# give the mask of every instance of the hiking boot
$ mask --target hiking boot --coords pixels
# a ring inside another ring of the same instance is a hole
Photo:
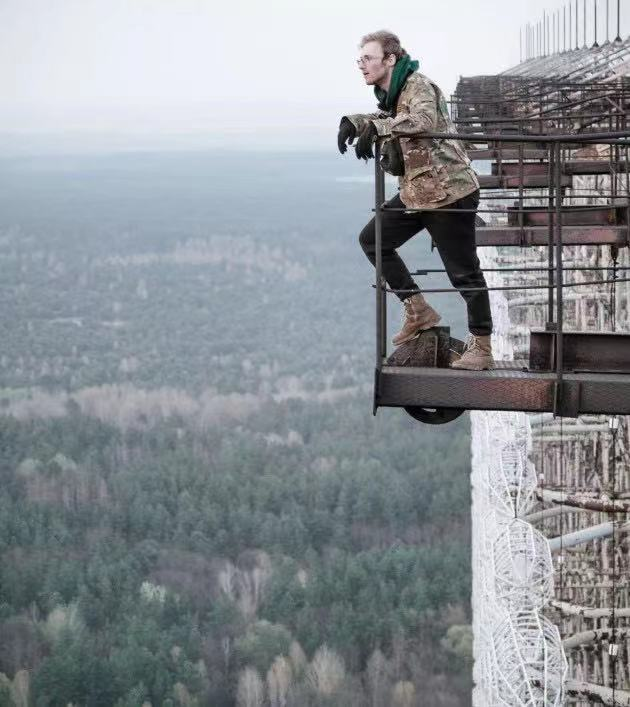
[[[441,319],[440,315],[428,304],[421,293],[416,293],[402,301],[404,309],[405,320],[401,331],[393,337],[392,342],[394,346],[398,346],[409,341],[414,338],[423,331],[435,327]]]
[[[457,360],[451,363],[451,368],[480,371],[492,368],[494,364],[492,353],[490,336],[477,336],[471,334],[468,339],[462,356]]]

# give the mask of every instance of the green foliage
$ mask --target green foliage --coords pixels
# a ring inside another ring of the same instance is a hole
[[[288,654],[292,638],[290,633],[284,626],[261,620],[250,626],[244,635],[237,640],[235,646],[237,657],[242,666],[251,666],[258,670],[259,674],[265,675],[274,659],[278,656]]]
[[[11,690],[9,685],[2,681],[3,676],[4,675],[0,674],[0,707],[15,707],[15,703],[11,695]]]
[[[129,690],[129,691],[124,697],[117,700],[114,707],[137,707],[145,702],[148,698],[148,693],[147,689],[143,683],[140,683]]]
[[[445,636],[441,641],[442,647],[455,656],[462,660],[472,664],[473,656],[473,634],[471,625],[453,625],[449,627]]]
[[[432,461],[414,466],[410,452],[426,434],[414,424],[398,421],[397,445],[387,458],[380,437],[372,440],[355,404],[332,409],[313,426],[309,445],[295,449],[278,448],[263,441],[271,410],[277,417],[276,430],[289,425],[285,408],[292,408],[290,427],[305,437],[318,406],[274,404],[268,414],[251,417],[248,434],[224,428],[222,437],[205,439],[189,431],[193,444],[172,449],[173,428],[165,424],[138,436],[103,425],[97,432],[100,448],[115,450],[111,455],[98,454],[99,445],[88,452],[101,458],[102,466],[93,470],[107,482],[107,500],[91,513],[78,514],[58,501],[29,500],[26,486],[15,499],[2,495],[0,519],[10,539],[0,571],[0,586],[12,615],[35,604],[44,616],[58,606],[75,600],[88,635],[108,637],[110,661],[101,664],[113,686],[103,699],[125,699],[141,682],[155,699],[166,699],[178,679],[197,696],[209,689],[192,665],[204,655],[204,636],[217,636],[207,667],[224,681],[226,665],[218,637],[231,636],[234,658],[226,663],[231,676],[238,665],[254,664],[263,676],[276,655],[286,654],[293,635],[310,655],[324,642],[342,654],[350,670],[361,671],[374,647],[387,648],[397,631],[413,636],[423,622],[449,603],[459,603],[468,596],[470,578],[466,496],[466,429],[461,420],[447,433],[432,433]],[[237,557],[250,547],[263,547],[273,554],[272,570],[257,616],[272,623],[273,631],[246,630],[237,605],[238,589],[232,602],[219,588],[212,557]],[[70,658],[91,650],[75,646],[63,656],[56,651],[40,665],[32,691],[45,701],[86,699],[86,682],[93,679],[88,662],[79,670]],[[58,444],[52,455],[68,454],[72,443],[64,428],[71,425],[81,435],[82,420],[93,430],[93,420],[81,417],[28,424],[33,441],[52,435],[68,444]],[[342,419],[356,420],[353,450],[337,458],[337,469],[307,472],[337,436],[347,445]],[[164,602],[140,602],[140,586],[146,581],[167,587]],[[20,444],[31,445],[23,430],[0,423],[9,450]],[[186,669],[174,667],[170,654],[173,645],[183,646]],[[192,609],[202,612],[201,639],[192,640]],[[450,478],[449,492],[437,494],[439,474]],[[86,464],[87,449],[73,456],[78,467]],[[448,627],[434,619],[438,641]],[[383,426],[395,429],[394,421],[384,419]],[[130,460],[120,468],[116,460],[121,457]]]
[[[439,675],[454,699],[467,699],[469,671],[454,679],[452,653],[463,654],[464,640],[449,630],[448,604],[467,605],[469,590],[469,435],[466,417],[442,429],[423,427],[396,409],[371,416],[373,363],[371,271],[356,242],[371,196],[366,186],[332,180],[336,167],[326,156],[308,156],[313,172],[302,182],[293,174],[304,156],[271,157],[231,173],[235,183],[209,181],[223,157],[101,157],[39,170],[6,160],[0,166],[0,256],[4,262],[0,294],[10,313],[0,323],[0,672],[31,671],[30,701],[36,707],[169,705],[189,694],[192,705],[233,706],[239,669],[251,664],[264,676],[276,655],[287,655],[298,640],[310,661],[324,643],[339,653],[349,673],[337,696],[315,695],[307,685],[308,666],[302,663],[290,706],[370,704],[362,686],[367,660],[375,648],[396,658],[397,679],[420,682]],[[440,309],[461,327],[464,309],[459,299]],[[261,550],[271,559],[268,572],[250,564]],[[60,621],[59,607],[73,607],[73,621]],[[303,218],[316,207],[317,221]]]

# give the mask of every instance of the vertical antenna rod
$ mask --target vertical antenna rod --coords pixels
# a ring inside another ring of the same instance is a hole
[[[597,0],[593,0],[594,6],[594,42],[592,46],[594,48],[599,47],[599,45],[597,41]]]
[[[530,57],[529,55],[530,47],[529,23],[526,23],[525,30],[525,44],[526,59],[527,61]]]
[[[575,0],[575,22],[576,42],[575,49],[578,50],[579,48],[579,35],[578,14],[578,0]]]
[[[586,0],[583,0],[583,31],[584,43],[583,48],[587,49],[586,38]]]
[[[566,53],[566,6],[567,5],[563,6],[563,47],[562,51]]]

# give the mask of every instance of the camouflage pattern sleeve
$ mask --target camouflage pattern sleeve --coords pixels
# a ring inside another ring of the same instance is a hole
[[[396,117],[392,118],[371,119],[377,130],[379,136],[390,136],[399,137],[418,133],[435,131],[437,124],[437,106],[435,93],[432,84],[426,81],[419,81],[413,83],[413,91],[407,101],[401,101]]]
[[[356,129],[358,135],[363,129],[367,123],[367,122],[379,119],[386,119],[389,117],[389,113],[381,111],[373,113],[365,114],[354,114],[342,116],[350,120]]]

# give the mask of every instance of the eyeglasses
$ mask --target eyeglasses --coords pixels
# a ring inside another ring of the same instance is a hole
[[[357,66],[361,66],[361,64],[365,64],[370,63],[375,60],[384,58],[384,55],[378,56],[363,55],[355,60],[357,65]]]

